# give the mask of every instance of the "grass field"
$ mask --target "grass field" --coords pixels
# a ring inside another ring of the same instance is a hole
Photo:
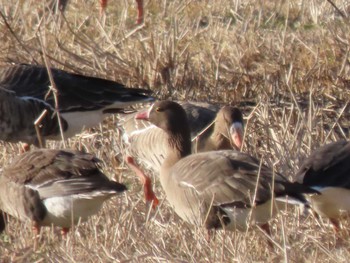
[[[239,105],[244,112],[246,127],[243,151],[259,158],[291,179],[305,157],[314,149],[327,142],[349,138],[350,110],[350,66],[349,62],[350,24],[328,1],[276,0],[266,1],[240,0],[145,0],[145,23],[139,27],[135,25],[136,8],[133,0],[110,1],[105,17],[99,16],[99,0],[71,0],[64,17],[46,11],[44,0],[22,0],[16,1],[0,0],[0,65],[16,62],[44,64],[44,56],[50,65],[73,72],[115,80],[132,87],[152,88],[155,96],[161,99],[194,100]],[[39,249],[33,252],[33,238],[30,224],[11,219],[5,232],[0,235],[0,262],[350,262],[349,222],[344,219],[342,236],[336,236],[328,222],[303,213],[296,208],[290,206],[271,221],[274,249],[268,248],[264,232],[255,226],[247,233],[218,232],[213,240],[207,243],[205,231],[182,222],[166,203],[159,184],[156,190],[162,202],[155,211],[144,203],[141,185],[124,164],[116,161],[116,156],[123,156],[116,117],[111,117],[98,127],[84,132],[66,142],[66,147],[81,149],[94,153],[103,160],[105,173],[129,185],[129,190],[125,195],[107,202],[102,211],[87,222],[74,227],[66,240],[62,240],[57,228],[43,228]],[[19,145],[0,143],[0,166],[8,164],[18,152]],[[333,1],[344,15],[348,14],[350,4],[346,1]],[[49,148],[63,148],[62,142],[48,142]]]

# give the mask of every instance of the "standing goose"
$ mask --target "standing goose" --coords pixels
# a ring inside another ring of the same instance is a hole
[[[52,225],[61,227],[63,234],[67,233],[72,224],[77,224],[80,218],[83,221],[92,215],[96,214],[100,209],[104,201],[117,194],[126,190],[125,185],[109,180],[107,176],[102,173],[99,168],[99,160],[91,154],[74,151],[60,150],[38,149],[38,150],[27,152],[19,156],[10,165],[5,168],[0,176],[0,210],[23,221],[29,220],[33,222],[33,227],[36,233],[39,233],[41,226],[50,226]]]
[[[220,110],[216,109],[211,105],[206,105],[186,102],[181,105],[185,110],[190,126],[192,141],[192,152],[200,152],[235,148],[239,150],[241,148],[244,129],[242,112],[237,108],[230,106],[223,106]],[[137,159],[139,163],[157,173],[159,172],[162,163],[165,157],[167,148],[166,143],[166,132],[147,121],[135,119],[136,114],[128,116],[122,124],[123,141],[125,142],[129,155]]]
[[[190,155],[191,149],[190,130],[188,126],[186,114],[180,105],[174,102],[166,101],[155,102],[148,112],[139,113],[136,118],[149,121],[166,132],[167,136],[167,153],[160,172],[160,181],[169,202],[174,208],[175,212],[184,220],[195,225],[204,226],[208,229],[246,230],[252,224],[265,225],[277,210],[272,201],[273,197],[279,199],[287,196],[301,202],[305,202],[302,193],[314,191],[300,184],[290,182],[278,173],[274,173],[272,169],[260,164],[258,160],[246,154],[231,150],[214,151]],[[135,166],[131,166],[139,176],[146,176]]]
[[[40,134],[45,138],[58,137],[60,133],[59,125],[52,106],[44,101],[28,97],[17,97],[15,93],[0,87],[0,140],[14,143],[20,141],[30,144],[39,145],[38,137],[35,128],[34,123],[45,109],[47,113],[41,121],[40,126]],[[61,118],[61,122],[63,131],[67,130],[67,122]]]
[[[314,151],[304,162],[297,173],[297,181],[320,192],[322,195],[309,196],[310,200],[311,206],[317,213],[330,219],[336,231],[340,231],[340,226],[339,219],[343,216],[349,214],[350,210],[350,142],[346,141],[338,141],[323,146]]]
[[[122,84],[108,80],[93,77],[89,77],[66,72],[58,69],[50,69],[57,89],[58,111],[65,124],[64,131],[65,138],[70,137],[80,132],[84,128],[88,128],[97,125],[102,121],[104,117],[112,113],[123,112],[125,108],[140,103],[148,102],[154,99],[148,95],[149,91],[142,89],[137,89],[127,88]],[[56,109],[55,104],[55,99],[53,93],[50,89],[50,82],[46,67],[40,66],[22,64],[20,65],[9,66],[0,68],[0,86],[6,89],[13,91],[18,98],[33,100],[38,100],[51,106],[51,110]],[[49,139],[62,139],[57,132],[56,136],[51,135]],[[5,112],[2,114],[10,114]]]
[[[214,105],[199,103],[190,103],[186,102],[181,105],[185,110],[190,126],[192,141],[192,152],[200,152],[235,148],[240,149],[242,145],[243,131],[243,117],[241,112],[238,108],[229,106],[223,106],[219,111]],[[136,166],[135,158],[139,164],[151,170],[158,175],[167,152],[167,134],[161,129],[147,121],[135,119],[135,115],[127,117],[130,118],[123,123],[123,138],[127,148],[128,154],[126,161],[129,166],[134,167]],[[144,177],[140,174],[144,188],[144,192],[146,201],[153,202],[153,208],[158,204],[158,200],[153,191],[151,185],[151,181],[149,177]]]

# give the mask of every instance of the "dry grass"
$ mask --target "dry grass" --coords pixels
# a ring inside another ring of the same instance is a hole
[[[120,81],[129,86],[150,87],[159,98],[168,98],[239,104],[245,110],[246,122],[245,151],[262,158],[267,163],[291,178],[303,159],[313,149],[326,142],[349,138],[349,75],[349,23],[326,1],[296,1],[183,0],[165,1],[145,0],[145,26],[135,28],[136,11],[133,0],[110,1],[106,17],[100,19],[98,1],[71,0],[64,18],[52,15],[43,8],[46,1],[32,0],[11,1],[0,0],[0,36],[1,42],[0,63],[19,62],[44,64],[44,53],[52,66],[71,71]],[[321,222],[312,216],[300,215],[297,209],[289,208],[272,221],[275,250],[268,249],[263,232],[255,228],[246,233],[218,233],[213,241],[208,244],[203,229],[195,229],[182,222],[171,210],[165,201],[155,212],[145,205],[140,186],[133,175],[113,161],[115,156],[121,154],[115,119],[111,117],[101,126],[68,140],[68,147],[83,149],[94,153],[105,162],[105,172],[128,184],[130,189],[126,195],[108,202],[101,213],[74,228],[66,241],[59,237],[57,229],[44,229],[40,248],[34,252],[30,225],[12,219],[4,234],[0,235],[0,262],[283,262],[347,262],[350,256],[350,243],[347,238],[337,240],[327,221]],[[18,145],[1,144],[0,161],[2,166],[8,164],[18,150]],[[347,1],[334,1],[345,15],[349,9]],[[51,142],[48,147],[57,148],[62,147],[61,142]],[[158,185],[158,195],[164,198]]]

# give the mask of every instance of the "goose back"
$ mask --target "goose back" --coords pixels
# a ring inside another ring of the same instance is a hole
[[[309,198],[312,208],[319,214],[330,218],[335,228],[339,228],[338,218],[339,218],[350,213],[350,142],[346,141],[338,141],[323,146],[315,150],[311,154],[303,163],[297,173],[297,181],[322,193],[319,195],[310,196]]]
[[[306,185],[323,187],[328,186],[340,187],[350,189],[350,142],[346,141],[339,141],[337,142],[331,143],[317,149],[303,162],[297,174],[298,181]]]
[[[107,176],[100,171],[98,159],[90,154],[75,151],[71,151],[40,149],[20,155],[9,166],[5,167],[0,177],[0,209],[9,214],[22,220],[32,220],[43,226],[52,224],[64,227],[69,227],[72,221],[76,223],[79,219],[85,220],[100,209],[103,201],[118,193],[126,190],[125,186],[116,182],[110,181]]]
[[[31,97],[18,97],[15,92],[4,89],[0,87],[0,140],[11,142],[16,142],[20,141],[39,146],[38,145],[38,141],[34,123],[45,109],[47,113],[41,121],[39,130],[41,135],[45,137],[59,137],[60,131],[57,116],[51,106],[45,102]],[[63,131],[67,130],[67,122],[61,118],[61,122]]]
[[[24,100],[35,100],[40,101],[42,105],[46,104],[46,107],[50,107],[51,111],[56,110],[60,113],[60,117],[64,120],[64,137],[68,138],[82,131],[83,128],[88,128],[96,126],[102,121],[104,117],[113,113],[124,112],[127,107],[140,103],[153,101],[149,90],[128,88],[121,84],[113,81],[71,73],[61,70],[52,68],[51,71],[57,92],[50,89],[51,84],[46,67],[33,65],[21,64],[17,65],[6,66],[0,67],[0,86],[8,90],[15,92],[17,98]],[[53,136],[52,132],[50,139],[61,139],[61,136]],[[55,120],[51,113],[50,117]],[[20,118],[18,119],[24,119],[25,115]]]
[[[272,199],[288,195],[292,199],[296,199],[301,203],[306,201],[301,193],[311,191],[298,184],[291,183],[284,177],[262,164],[256,159],[244,153],[230,150],[224,150],[193,154],[180,160],[168,170],[162,168],[160,180],[169,201],[178,215],[184,220],[197,225],[204,225],[208,228],[225,228],[229,230],[246,230],[250,225],[267,223],[271,217],[275,215],[278,209]]]
[[[106,113],[111,112],[117,112],[121,111],[126,107],[136,103],[145,102],[153,100],[149,95],[150,91],[142,89],[136,89],[128,88],[121,84],[113,81],[71,73],[58,69],[52,68],[51,71],[57,90],[58,104],[58,110],[62,113],[76,111],[88,111],[101,110]],[[49,88],[51,84],[46,67],[34,65],[22,64],[0,67],[0,85],[9,90],[15,91],[18,97],[33,97],[45,101],[53,107],[55,107],[55,99],[53,93]]]

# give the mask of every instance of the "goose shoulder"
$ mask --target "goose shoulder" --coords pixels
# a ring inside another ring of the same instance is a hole
[[[350,189],[350,177],[348,176],[350,171],[350,142],[346,141],[340,141],[328,144],[321,147],[312,152],[310,156],[304,161],[297,173],[297,178],[298,182],[311,186],[325,187],[330,186],[341,187]]]

